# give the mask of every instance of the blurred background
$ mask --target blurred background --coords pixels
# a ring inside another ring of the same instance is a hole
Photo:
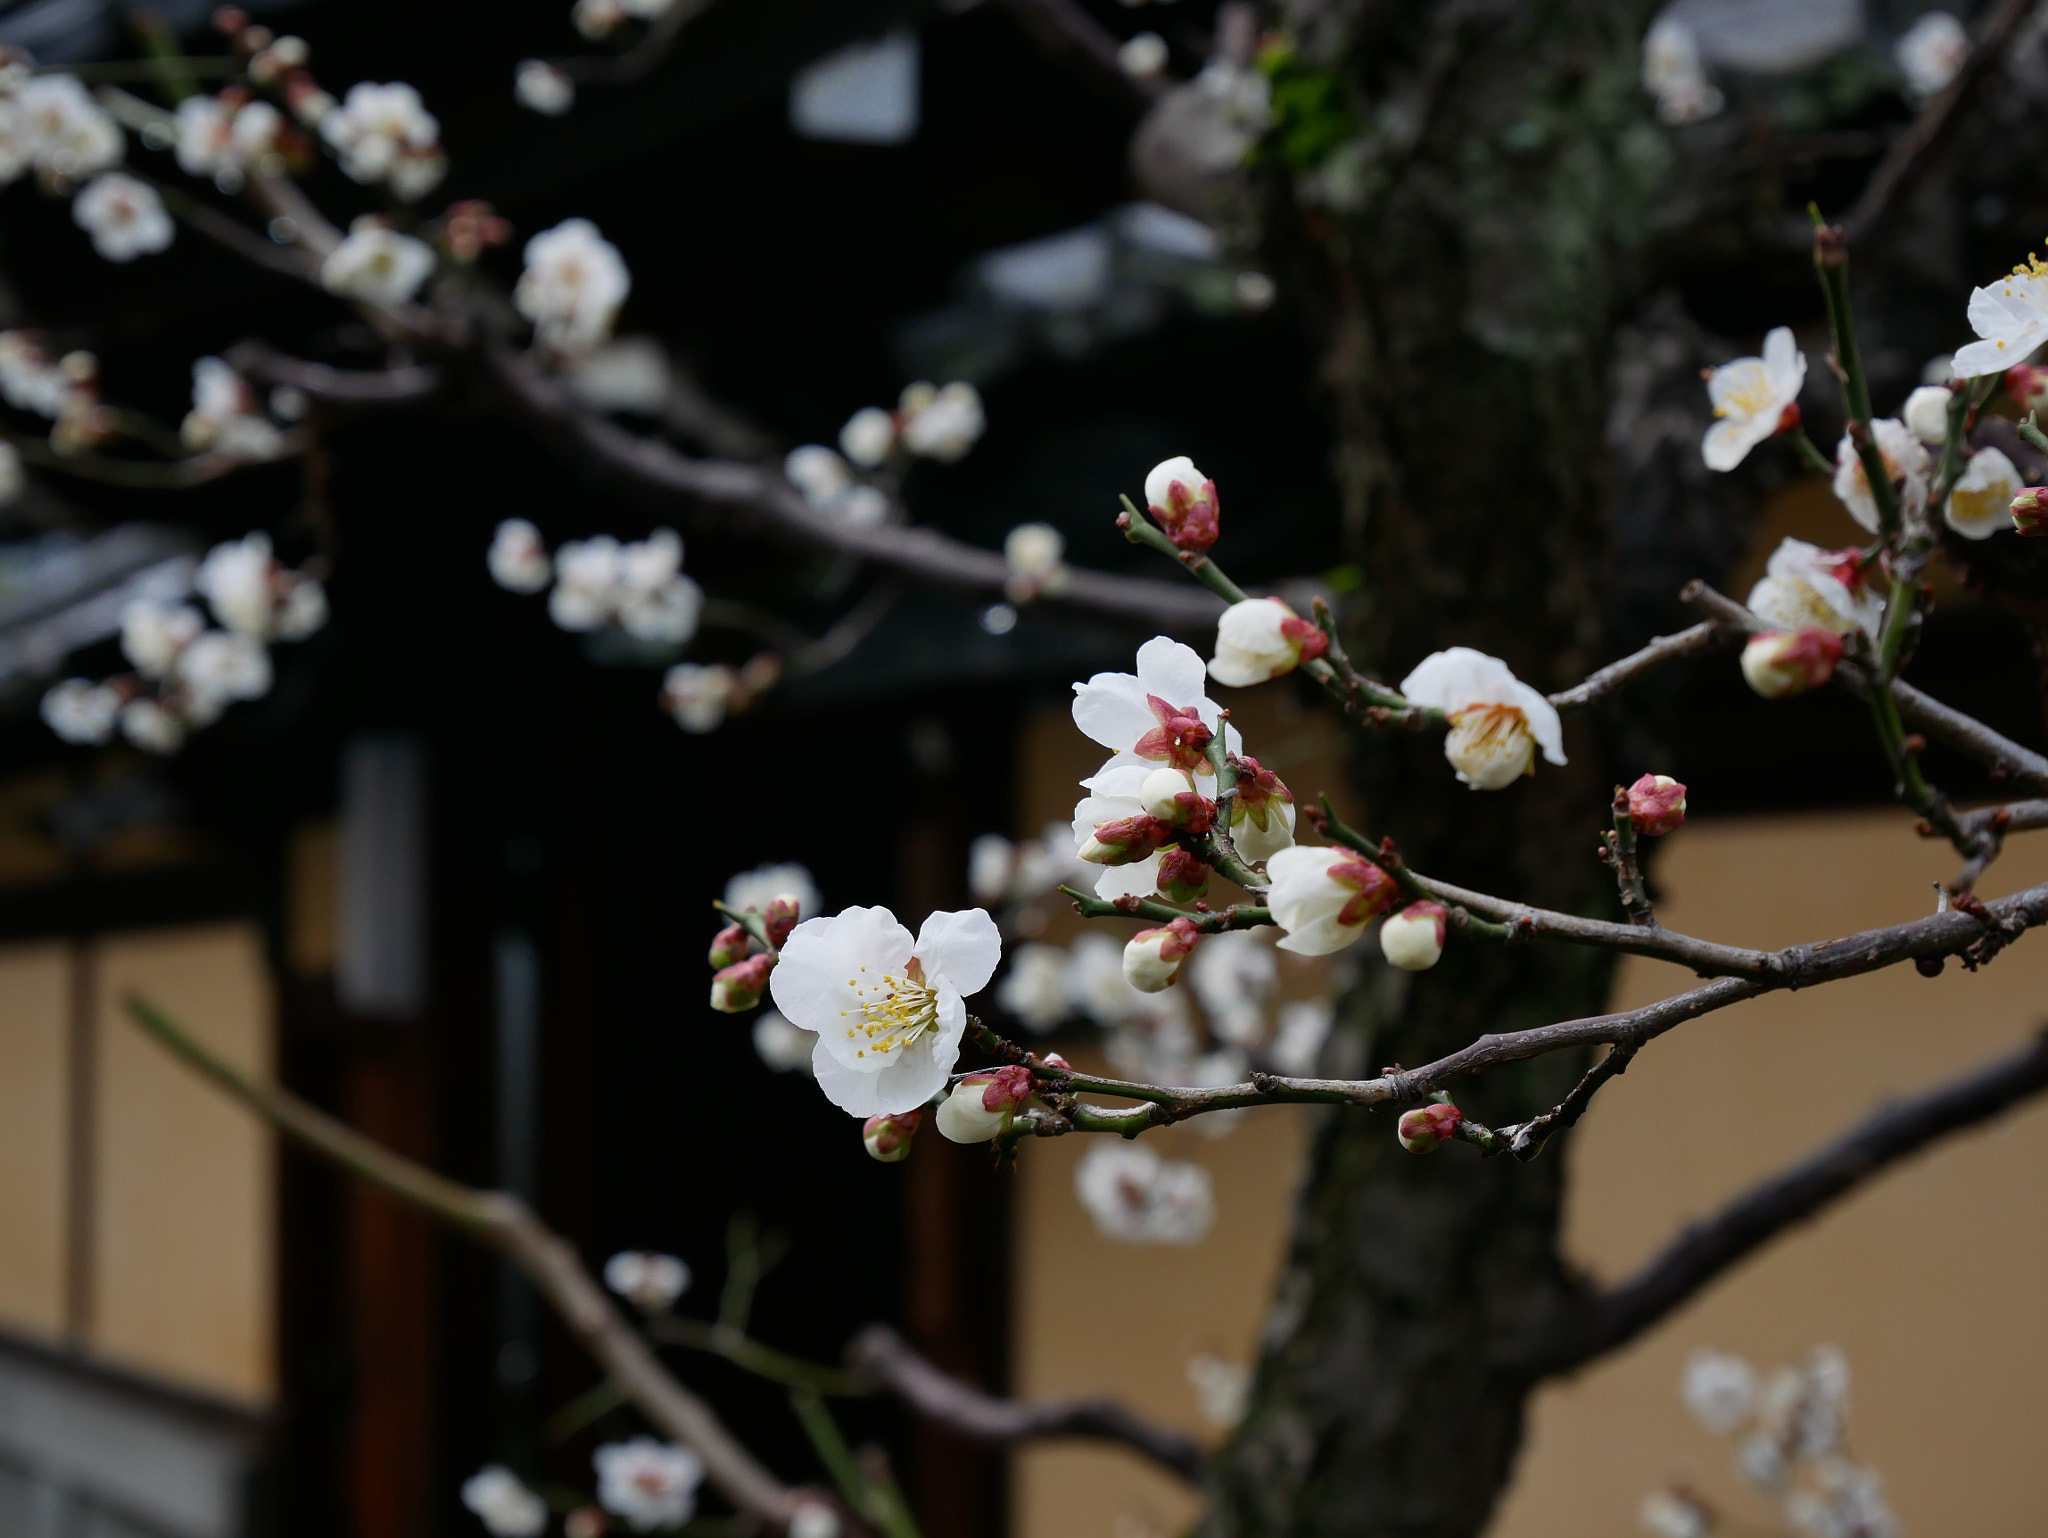
[[[307,458],[168,493],[37,473],[0,523],[0,1532],[46,1538],[411,1538],[478,1531],[455,1492],[479,1464],[502,1460],[572,1484],[619,1422],[562,1420],[596,1374],[522,1283],[488,1257],[287,1150],[133,1031],[120,1005],[139,988],[227,1054],[456,1179],[520,1192],[594,1264],[626,1247],[680,1254],[696,1274],[681,1311],[710,1313],[735,1266],[767,1265],[752,1311],[761,1338],[825,1362],[877,1320],[984,1388],[1030,1396],[1100,1393],[1217,1443],[1269,1316],[1314,1116],[1289,1110],[1162,1140],[1212,1173],[1218,1220],[1192,1249],[1115,1244],[1073,1199],[1074,1138],[1029,1148],[1015,1171],[930,1136],[899,1166],[860,1158],[846,1117],[705,1000],[710,904],[733,874],[778,861],[807,866],[827,909],[881,901],[905,919],[968,903],[971,842],[1064,822],[1092,751],[1066,717],[1072,681],[1129,661],[1151,628],[904,587],[852,653],[702,736],[655,708],[661,661],[580,641],[489,578],[482,555],[500,519],[528,517],[550,538],[641,537],[675,516],[587,476],[469,390],[408,413],[324,415]],[[257,19],[311,40],[323,81],[409,80],[441,121],[454,195],[485,198],[523,234],[583,214],[624,251],[635,281],[620,327],[655,376],[621,414],[736,458],[776,458],[920,378],[976,384],[990,425],[970,456],[913,470],[902,494],[917,520],[993,550],[1021,522],[1057,525],[1074,565],[1161,576],[1111,525],[1156,461],[1189,453],[1221,486],[1233,576],[1357,591],[1327,312],[1243,226],[1164,203],[1130,148],[1155,93],[1048,40],[1037,8],[991,0],[720,0],[637,80],[585,92],[568,118],[522,112],[511,91],[518,60],[589,52],[560,0],[282,0]],[[1727,1453],[1677,1403],[1680,1364],[1703,1345],[1775,1363],[1827,1341],[1853,1363],[1858,1456],[1881,1467],[1908,1531],[2041,1527],[2048,1479],[2031,1447],[2048,1415],[2042,1109],[1936,1153],[1789,1238],[1624,1353],[1537,1399],[1529,1441],[1492,1530],[1503,1538],[1606,1538],[1635,1530],[1642,1491],[1672,1476],[1733,1493]],[[1760,1002],[1676,1036],[1603,1098],[1570,1149],[1565,1251],[1598,1277],[1622,1276],[1684,1224],[1884,1099],[1969,1063],[2038,1022],[2048,962],[2024,944],[1990,972],[1928,988],[1891,974]],[[1724,654],[1670,670],[1639,705],[1694,809],[1655,873],[1670,924],[1732,943],[1773,946],[1920,915],[1946,864],[1894,811],[1853,700],[1757,701]],[[1867,0],[1681,0],[1726,107],[1676,123],[1633,81],[1645,129],[1678,143],[1668,175],[1737,159],[1751,222],[1849,202],[1917,110],[1894,49],[1924,7]],[[120,270],[95,260],[63,203],[22,182],[0,197],[0,323],[94,352],[123,398],[180,414],[193,360],[254,336],[309,355],[369,352],[337,305],[193,240]],[[187,585],[197,555],[254,527],[326,572],[333,620],[280,662],[276,686],[168,756],[60,743],[35,710],[54,679],[114,670],[124,599]],[[1643,310],[1680,353],[1613,390],[1613,482],[1692,453],[1706,407],[1665,384],[1794,325],[1824,387],[1820,306],[1800,249],[1757,258],[1712,203],[1660,228]],[[1196,1497],[1127,1453],[1061,1444],[1009,1454],[858,1400],[848,1426],[889,1451],[931,1538],[1131,1538],[1186,1530]],[[2043,13],[2010,29],[1989,128],[2008,145],[1944,184],[1957,222],[1905,221],[1868,348],[1884,400],[1963,334],[1963,296],[2048,229],[2032,143],[2048,90]],[[1681,562],[1617,584],[1596,628],[1623,645],[1683,622],[1670,595],[1691,574],[1743,594],[1781,537],[1851,540],[1826,489],[1753,465]],[[1966,565],[1946,574],[1913,678],[2031,747],[2045,743],[2030,614]],[[771,545],[712,515],[687,527],[690,571],[714,594],[819,633],[864,589],[854,563]],[[1299,795],[1362,805],[1339,720],[1285,684],[1232,704]],[[0,3],[0,39],[51,63],[140,56],[133,17],[105,0]],[[1155,35],[1174,76],[1193,77],[1218,46],[1216,5],[1088,1],[1078,13],[1114,43]],[[782,1393],[707,1356],[685,1373],[783,1473],[807,1478]],[[1349,974],[1283,968],[1272,1007],[1329,996]],[[1684,985],[1661,963],[1629,961],[1612,986],[1619,1003]],[[2048,877],[2048,860],[2016,843],[1984,895]],[[1929,767],[1957,795],[1989,795],[1980,771],[1932,750]],[[206,6],[162,5],[161,23],[204,48]],[[739,630],[691,652],[740,663],[757,645]],[[1817,441],[1839,428],[1826,388],[1808,395]],[[1098,1050],[1079,1018],[1055,1028],[1062,1051]],[[1639,528],[1617,513],[1609,559],[1625,564]]]

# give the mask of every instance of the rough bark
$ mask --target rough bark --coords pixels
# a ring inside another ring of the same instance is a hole
[[[1366,581],[1348,621],[1357,653],[1395,680],[1426,653],[1456,643],[1486,649],[1546,690],[1578,678],[1601,660],[1609,604],[1608,388],[1617,324],[1638,296],[1637,248],[1662,164],[1662,138],[1643,122],[1636,53],[1649,5],[1577,0],[1538,4],[1296,2],[1290,9],[1305,65],[1337,71],[1369,132],[1367,161],[1334,206],[1302,211],[1279,194],[1267,235],[1328,305],[1327,385],[1337,409],[1348,537]],[[1330,1115],[1316,1139],[1285,1275],[1267,1329],[1251,1414],[1216,1464],[1209,1534],[1473,1535],[1485,1525],[1520,1444],[1527,1387],[1492,1349],[1556,1307],[1571,1285],[1557,1254],[1562,1160],[1482,1162],[1464,1145],[1421,1159],[1400,1151],[1387,1116]],[[1357,774],[1374,833],[1393,832],[1419,867],[1568,911],[1613,915],[1612,880],[1592,855],[1615,769],[1594,732],[1580,725],[1568,743],[1572,761],[1496,794],[1457,785],[1432,739],[1375,739],[1360,751]],[[1342,1005],[1344,1072],[1428,1060],[1490,1030],[1518,1028],[1601,1008],[1612,969],[1597,955],[1463,946],[1419,978],[1369,965]],[[1564,1053],[1473,1082],[1458,1101],[1486,1122],[1515,1121],[1556,1101],[1585,1064]]]

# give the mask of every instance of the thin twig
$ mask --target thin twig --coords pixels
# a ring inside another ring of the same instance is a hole
[[[230,348],[224,357],[237,372],[255,381],[297,389],[311,399],[328,405],[397,407],[418,404],[442,390],[445,378],[437,367],[400,363],[380,369],[351,370],[286,355],[259,341],[249,339]]]
[[[928,1418],[972,1439],[1005,1444],[1081,1436],[1119,1443],[1192,1484],[1201,1483],[1207,1461],[1200,1447],[1186,1435],[1142,1421],[1118,1404],[1106,1401],[1070,1401],[1024,1402],[994,1397],[942,1371],[916,1352],[898,1333],[878,1324],[863,1331],[848,1347],[848,1363],[857,1371],[874,1377]]]
[[[1704,622],[1676,634],[1658,637],[1634,653],[1602,668],[1571,688],[1549,696],[1550,703],[1560,711],[1582,708],[1606,697],[1637,677],[1671,661],[1727,644],[1729,638],[1722,628],[1712,623]]]
[[[250,1077],[222,1059],[149,1003],[131,994],[126,1005],[139,1024],[178,1058],[288,1137],[344,1171],[400,1198],[504,1256],[522,1271],[577,1339],[655,1427],[698,1452],[713,1483],[738,1509],[780,1528],[798,1508],[799,1492],[782,1484],[728,1432],[708,1405],[676,1380],[587,1272],[568,1243],[545,1227],[515,1195],[469,1188],[401,1157],[283,1090]]]
[[[1714,1216],[1688,1227],[1672,1244],[1628,1280],[1589,1301],[1581,1317],[1545,1350],[1537,1369],[1545,1375],[1571,1371],[1634,1340],[1757,1249],[1902,1160],[1947,1137],[1981,1125],[2048,1088],[2048,1036],[2019,1051],[1907,1101],[1882,1108],[1847,1135],[1745,1193]]]

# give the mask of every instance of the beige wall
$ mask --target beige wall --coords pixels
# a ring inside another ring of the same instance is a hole
[[[1689,1424],[1674,1393],[1682,1360],[1701,1345],[1738,1352],[1771,1366],[1821,1341],[1843,1348],[1855,1373],[1850,1425],[1855,1453],[1881,1468],[1908,1532],[2033,1532],[2048,1527],[2048,1469],[2034,1452],[2048,1414],[2048,1213],[2040,1180],[2048,1161],[2048,1105],[2036,1105],[1886,1177],[1751,1262],[1631,1350],[1537,1399],[1531,1440],[1493,1538],[1624,1538],[1644,1491],[1677,1473],[1755,1519],[1729,1476],[1729,1448]],[[1838,1133],[1882,1101],[1999,1053],[2048,1017],[2048,939],[2035,935],[1974,976],[1954,965],[1936,982],[1903,968],[1813,992],[1771,996],[1686,1026],[1652,1044],[1595,1105],[1576,1142],[1567,1238],[1570,1254],[1604,1280],[1626,1274],[1683,1226],[1788,1159]],[[1019,1177],[1017,1386],[1032,1393],[1110,1388],[1159,1419],[1200,1427],[1184,1363],[1198,1349],[1241,1360],[1250,1352],[1280,1254],[1300,1152],[1299,1123],[1276,1111],[1216,1143],[1175,1128],[1176,1153],[1202,1160],[1217,1175],[1220,1221],[1195,1250],[1138,1250],[1095,1239],[1071,1194],[1072,1140],[1026,1149]],[[1952,863],[1893,813],[1695,825],[1672,837],[1661,870],[1667,923],[1732,943],[1774,946],[1919,916]],[[1020,1457],[1015,1500],[1019,1538],[1133,1538],[1171,1531],[1191,1508],[1171,1484],[1121,1453],[1043,1449]],[[2048,877],[2048,842],[2019,837],[1983,886],[1987,897]],[[1692,981],[1665,964],[1630,961],[1618,984],[1618,1003],[1645,1001]]]
[[[274,1390],[272,1153],[255,1121],[176,1064],[131,1023],[122,1002],[131,991],[147,994],[231,1060],[266,1076],[271,1070],[272,1001],[258,935],[251,925],[233,923],[114,936],[78,945],[56,943],[0,947],[0,1326],[74,1345],[123,1367],[257,1406]],[[86,1065],[90,1122],[72,1165],[73,1061]]]

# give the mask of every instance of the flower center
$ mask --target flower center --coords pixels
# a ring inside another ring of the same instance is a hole
[[[865,966],[846,983],[854,994],[858,1008],[840,1011],[841,1017],[857,1017],[846,1029],[848,1040],[856,1046],[856,1057],[891,1056],[937,1024],[937,993],[923,978],[921,964],[913,957],[902,974],[887,973],[871,974]]]
[[[1132,750],[1137,756],[1165,763],[1174,768],[1199,775],[1214,773],[1205,751],[1214,735],[1193,710],[1184,710],[1156,696],[1147,696],[1147,702],[1159,725],[1142,736]]]
[[[1527,767],[1533,755],[1534,741],[1523,712],[1517,707],[1498,703],[1473,705],[1452,715],[1453,726],[1447,743],[1447,750],[1454,762],[1470,759],[1479,762],[1504,766],[1519,760],[1518,774]]]

